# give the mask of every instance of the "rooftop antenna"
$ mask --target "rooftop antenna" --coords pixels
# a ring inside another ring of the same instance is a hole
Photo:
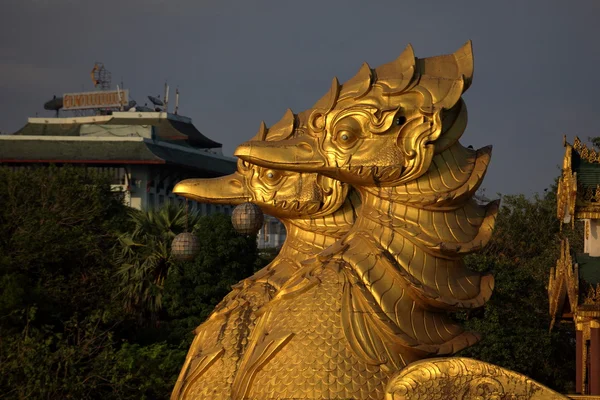
[[[123,111],[123,100],[121,91],[119,87],[119,85],[117,85],[117,90],[118,98],[120,106],[119,111]]]
[[[90,74],[93,83],[95,88],[99,88],[101,90],[109,90],[111,85],[111,73],[104,66],[103,62],[96,62]]]
[[[160,95],[157,95],[157,97],[149,96],[148,97],[149,100],[153,103],[154,107],[153,111],[156,112],[163,112],[164,108],[160,108],[164,106],[164,102],[161,100],[160,99]]]
[[[179,100],[179,93],[178,88],[176,88],[175,97],[175,105],[174,114],[176,115],[178,114]]]
[[[64,107],[63,106],[63,97],[57,98],[55,94],[52,99],[48,101],[44,104],[44,109],[48,110],[55,111],[57,119],[59,116],[59,110]]]
[[[168,109],[169,91],[169,87],[166,81],[165,83],[165,87],[164,104],[164,110],[168,115]]]

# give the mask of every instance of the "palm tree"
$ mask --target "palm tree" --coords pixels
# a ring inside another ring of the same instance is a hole
[[[130,217],[134,227],[132,231],[119,235],[118,242],[115,248],[115,263],[118,269],[116,274],[120,282],[120,290],[118,295],[122,297],[126,309],[131,312],[138,311],[142,314],[148,312],[154,316],[162,307],[162,294],[165,280],[175,262],[171,257],[170,246],[176,235],[185,231],[187,218],[187,225],[192,232],[197,225],[201,217],[194,212],[188,216],[184,207],[168,204],[157,210],[130,210]]]

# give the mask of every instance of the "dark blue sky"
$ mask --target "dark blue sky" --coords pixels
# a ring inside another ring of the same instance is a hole
[[[472,38],[475,56],[475,81],[465,96],[469,112],[469,125],[462,141],[467,146],[495,145],[492,162],[484,184],[488,195],[541,192],[554,180],[563,156],[562,136],[600,136],[598,120],[600,104],[600,1],[455,1],[357,1],[353,0],[287,1],[101,0],[3,0],[0,6],[0,131],[13,132],[25,123],[28,116],[52,114],[43,111],[43,103],[55,94],[92,89],[89,73],[95,61],[102,61],[112,73],[114,85],[122,79],[136,101],[146,103],[145,95],[161,93],[166,79],[173,88],[180,87],[180,113],[192,117],[197,127],[208,136],[224,144],[224,153],[230,156],[237,145],[255,134],[262,119],[269,125],[277,121],[288,107],[297,112],[310,106],[328,90],[333,75],[344,81],[356,73],[364,60],[373,67],[393,59],[411,42],[418,57],[451,53]]]

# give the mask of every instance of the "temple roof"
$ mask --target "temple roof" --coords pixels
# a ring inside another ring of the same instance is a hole
[[[600,290],[598,285],[600,281],[600,257],[593,257],[584,253],[572,254],[570,248],[568,239],[563,239],[561,243],[560,256],[555,267],[551,269],[548,289],[550,314],[552,318],[551,328],[557,320],[573,320],[578,317],[600,317]]]
[[[206,150],[192,148],[164,142],[138,137],[73,137],[15,136],[0,136],[0,163],[72,163],[101,164],[171,164],[194,169],[209,175],[215,176],[233,173],[236,169],[236,163],[235,159],[212,153]]]
[[[560,256],[555,267],[551,269],[548,288],[550,314],[552,318],[551,327],[558,321],[574,321],[578,323],[587,321],[591,318],[600,318],[600,257],[594,257],[586,253],[571,254],[568,238],[561,241]],[[557,198],[557,216],[562,223],[569,223],[573,228],[575,219],[600,219],[600,153],[586,145],[576,136],[572,145],[564,139],[565,154],[563,160],[562,173],[558,183]],[[590,222],[586,222],[587,230]]]
[[[548,286],[549,310],[552,320],[550,328],[552,328],[556,320],[560,320],[565,319],[568,313],[574,314],[579,301],[579,274],[578,265],[574,263],[572,258],[568,239],[563,239],[561,243],[560,257],[557,261],[556,267],[551,268]]]
[[[600,164],[588,162],[586,159],[582,159],[579,153],[574,149],[572,149],[572,165],[571,170],[577,173],[577,182],[580,186],[587,187],[593,186],[594,188],[598,185],[600,185]]]
[[[184,141],[197,148],[221,148],[222,144],[212,140],[203,135],[193,124],[190,118],[180,116],[172,114],[156,112],[115,112],[111,115],[65,118],[29,118],[28,123],[13,135],[42,136],[141,136],[151,138],[152,134],[164,141]]]
[[[574,144],[570,144],[564,140],[565,151],[561,176],[558,183],[557,202],[557,216],[564,223],[572,222],[576,219],[600,219],[600,154],[596,150],[585,145],[579,138],[575,137]]]

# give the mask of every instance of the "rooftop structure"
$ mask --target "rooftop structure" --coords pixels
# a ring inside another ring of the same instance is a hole
[[[210,139],[199,131],[188,117],[178,115],[179,94],[176,90],[174,113],[168,113],[168,87],[165,87],[165,102],[153,96],[148,96],[155,108],[136,106],[135,100],[128,101],[128,91],[120,89],[111,92],[105,81],[101,91],[65,94],[46,103],[44,108],[56,111],[56,118],[29,118],[26,125],[11,135],[0,135],[0,164],[16,167],[50,164],[72,164],[109,171],[114,177],[114,188],[124,190],[126,204],[134,208],[143,209],[160,206],[167,202],[183,203],[184,199],[172,193],[172,189],[178,181],[192,176],[208,178],[231,174],[236,168],[236,159],[222,155],[222,144]],[[275,218],[268,218],[259,236],[259,248],[277,247],[285,238],[285,230]],[[231,214],[233,206],[198,203],[193,201],[189,203],[192,210],[204,214],[219,212]]]
[[[235,169],[235,159],[222,156],[221,144],[208,138],[198,131],[189,118],[162,112],[115,112],[111,115],[64,118],[29,118],[27,124],[12,135],[3,136],[3,145],[0,149],[0,160],[4,163],[12,162],[23,163],[31,162],[110,163],[129,161],[138,164],[163,164],[168,163],[181,165],[196,169],[203,169],[206,173],[218,176],[229,172]]]
[[[212,178],[230,174],[236,170],[236,159],[222,155],[222,144],[207,137],[196,128],[190,118],[179,115],[179,90],[175,90],[175,102],[173,112],[169,113],[169,86],[165,84],[164,97],[147,96],[152,106],[138,105],[135,100],[129,98],[129,90],[122,88],[111,89],[111,74],[101,62],[96,62],[90,74],[96,91],[64,94],[60,97],[55,96],[43,105],[46,110],[55,111],[55,117],[29,118],[26,125],[11,135],[0,135],[0,164],[18,168],[26,166],[54,164],[72,164],[107,171],[114,177],[113,189],[125,191],[125,204],[138,209],[144,209],[162,206],[166,202],[183,203],[185,199],[172,193],[173,187],[181,180],[191,177]],[[258,236],[258,243],[261,248],[276,247],[285,240],[285,230],[279,221],[273,218],[268,218]],[[233,206],[201,203],[190,201],[191,210],[204,214],[216,212],[231,214]]]
[[[183,203],[183,199],[172,194],[171,190],[178,181],[191,176],[217,177],[234,172],[236,160],[222,155],[221,144],[206,137],[193,125],[190,118],[164,112],[148,112],[130,111],[126,112],[113,112],[109,115],[99,115],[79,117],[45,118],[29,118],[27,124],[12,135],[0,136],[0,163],[17,167],[35,164],[72,164],[107,170],[114,176],[114,186],[125,191],[126,202],[129,206],[140,209],[159,206],[168,201]],[[219,211],[230,213],[232,207],[195,204],[191,207],[204,214]]]

